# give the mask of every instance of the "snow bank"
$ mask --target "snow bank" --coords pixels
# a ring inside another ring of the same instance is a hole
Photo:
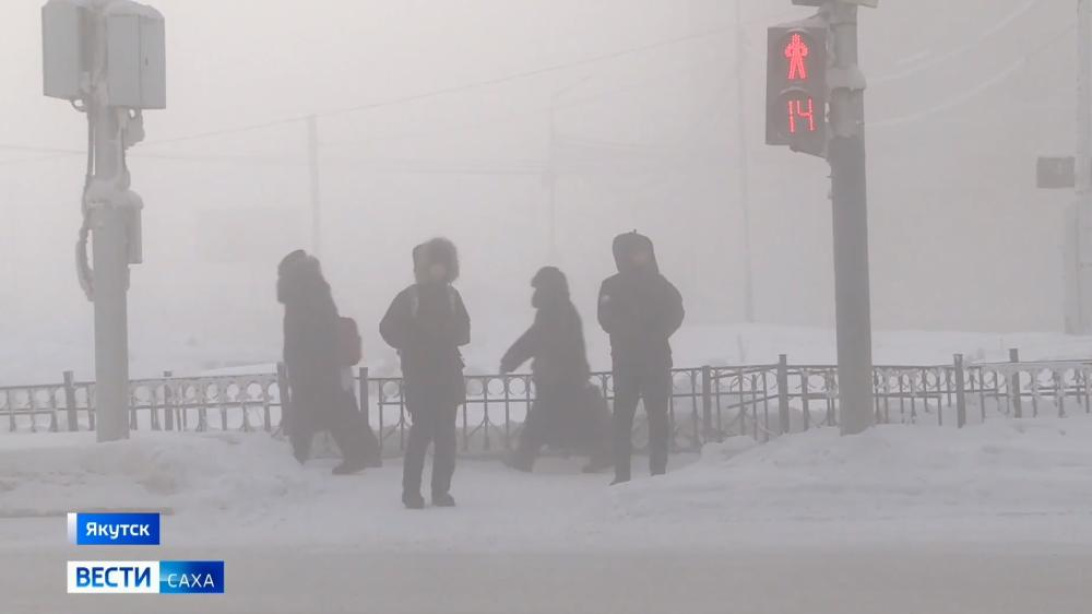
[[[128,441],[98,445],[93,434],[84,433],[16,435],[0,438],[0,517],[59,515],[70,511],[94,509],[158,509],[173,512],[242,508],[270,500],[304,495],[310,489],[306,477],[282,445],[269,437],[226,433],[203,435],[142,434]]]
[[[647,480],[612,491],[607,514],[611,523],[635,531],[673,525],[686,527],[685,535],[716,535],[718,528],[758,524],[772,530],[821,531],[836,528],[826,539],[834,539],[847,528],[858,535],[879,529],[893,537],[903,531],[918,531],[924,537],[962,539],[1003,534],[1021,524],[1021,539],[1092,542],[1092,419],[1079,418],[1068,420],[998,421],[962,430],[927,426],[881,426],[857,437],[841,437],[835,429],[824,429],[778,439],[763,446],[752,446],[738,439],[704,449],[701,462],[660,480]]]
[[[162,509],[172,513],[165,532],[168,544],[241,546],[352,547],[375,551],[607,551],[640,548],[721,550],[750,545],[973,542],[1092,545],[1092,418],[998,421],[961,430],[923,426],[886,426],[846,439],[829,429],[784,437],[762,446],[742,437],[706,447],[700,459],[673,457],[671,474],[656,479],[642,476],[645,458],[634,458],[635,482],[608,489],[609,475],[580,475],[580,459],[544,459],[536,475],[515,473],[494,462],[461,461],[455,480],[456,509],[406,512],[399,502],[401,467],[397,462],[354,478],[330,476],[333,459],[315,460],[300,468],[283,443],[263,434],[142,434],[129,441],[97,446],[88,434],[16,435],[0,438],[0,517],[23,518],[0,523],[0,543],[34,545],[64,538],[55,524],[26,518],[89,509]]]

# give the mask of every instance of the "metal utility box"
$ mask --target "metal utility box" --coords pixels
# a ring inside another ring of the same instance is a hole
[[[153,8],[128,0],[50,0],[42,9],[43,27],[44,90],[45,96],[73,100],[87,96],[96,55],[96,46],[105,53],[104,75],[106,83],[106,103],[112,106],[134,109],[166,109],[165,29],[163,15]],[[105,38],[95,41],[99,33]]]
[[[114,0],[105,11],[107,54],[107,82],[109,105],[134,109],[166,109],[165,27],[162,15],[153,8],[131,2]]]
[[[44,81],[44,92],[45,96],[71,100],[75,100],[85,96],[82,87],[84,74],[89,72],[92,54],[88,46],[89,38],[84,34],[91,24],[85,2],[78,0],[51,0],[42,8]]]
[[[1074,156],[1067,157],[1040,157],[1037,161],[1037,187],[1041,189],[1073,189],[1076,185],[1076,161]]]

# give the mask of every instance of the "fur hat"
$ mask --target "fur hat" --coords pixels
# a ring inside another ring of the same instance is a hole
[[[653,272],[659,272],[653,244],[650,238],[635,231],[618,235],[613,242],[612,249],[618,272],[628,272],[636,270],[631,255],[643,250],[649,254],[650,267]]]
[[[453,283],[458,277],[460,272],[459,267],[459,261],[457,249],[453,242],[445,238],[437,237],[417,246],[413,250],[413,259],[415,276],[418,281],[427,280],[427,271],[434,264],[443,264],[447,272],[446,283]]]

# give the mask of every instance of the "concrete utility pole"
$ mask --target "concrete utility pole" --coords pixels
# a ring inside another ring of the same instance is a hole
[[[830,107],[831,135],[829,146],[829,159],[832,171],[833,239],[835,269],[838,375],[841,412],[841,429],[844,434],[856,434],[865,430],[873,424],[873,375],[871,331],[864,102],[865,81],[858,65],[857,5],[833,1],[826,4],[833,38],[834,63],[828,77],[831,93]]]
[[[749,153],[747,135],[748,125],[746,107],[746,43],[742,7],[743,0],[735,0],[736,36],[737,115],[737,126],[739,145],[737,159],[739,171],[738,190],[743,219],[744,277],[744,304],[745,322],[755,323],[753,267],[750,214],[749,163]]]
[[[311,115],[307,120],[308,134],[309,182],[311,211],[312,215],[311,226],[312,235],[311,240],[311,254],[321,259],[322,237],[322,209],[320,185],[319,146],[317,116]]]
[[[1066,329],[1069,334],[1087,334],[1092,332],[1092,165],[1092,0],[1078,0],[1078,35],[1077,116],[1077,149],[1074,169],[1076,199],[1068,216],[1066,250],[1068,264]]]
[[[130,405],[127,321],[127,292],[129,285],[129,265],[141,263],[141,198],[129,189],[130,183],[124,151],[144,138],[141,109],[160,109],[166,107],[164,25],[162,16],[155,9],[126,0],[50,0],[43,8],[44,95],[66,99],[87,114],[91,138],[88,176],[82,203],[85,226],[93,240],[91,268],[85,265],[85,245],[81,238],[79,272],[87,294],[94,302],[96,380],[94,394],[98,442],[126,439],[129,434]]]
[[[106,83],[100,79],[94,85],[94,91],[87,107],[93,125],[95,172],[87,197],[93,240],[93,277],[95,337],[95,404],[97,408],[97,440],[102,442],[126,439],[129,435],[129,380],[127,314],[127,292],[129,285],[129,223],[131,215],[124,200],[129,185],[122,159],[124,149],[119,119],[122,110],[104,104]],[[105,66],[107,52],[103,22],[99,19],[95,26],[95,66]]]
[[[557,188],[558,174],[556,161],[557,153],[556,149],[557,143],[556,109],[559,93],[555,93],[551,100],[549,115],[549,153],[545,179],[547,194],[548,222],[548,261],[554,265],[559,265],[559,252],[557,230]]]
[[[592,79],[590,74],[565,87],[554,92],[551,98],[548,120],[548,156],[547,165],[543,179],[547,194],[548,222],[548,259],[551,264],[560,265],[560,256],[558,236],[558,204],[557,200],[558,182],[560,172],[557,158],[558,154],[557,148],[560,141],[557,122],[557,112],[559,103],[564,96]]]

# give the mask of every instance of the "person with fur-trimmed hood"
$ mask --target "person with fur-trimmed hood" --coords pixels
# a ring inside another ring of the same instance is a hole
[[[609,438],[610,421],[609,412],[598,390],[589,383],[590,371],[587,359],[581,318],[571,299],[567,280],[563,272],[554,267],[544,267],[537,272],[531,283],[533,289],[532,306],[537,310],[533,324],[511,347],[502,358],[500,369],[502,374],[510,373],[528,360],[532,360],[535,399],[520,435],[519,445],[509,463],[515,469],[530,473],[543,444],[579,450],[589,455],[591,462],[584,468],[587,473],[610,467]]]
[[[433,505],[450,508],[456,504],[450,490],[456,459],[456,423],[458,406],[465,401],[464,365],[459,348],[470,342],[470,321],[460,294],[452,285],[460,273],[456,246],[446,238],[435,238],[413,249],[415,283],[396,296],[380,324],[380,332],[385,341],[398,351],[401,360],[405,403],[412,420],[405,456],[403,479],[403,504],[410,509],[424,508],[424,500],[420,492],[425,456],[430,443],[434,444],[431,492]]]
[[[680,293],[660,272],[651,239],[635,231],[617,236],[613,243],[613,253],[618,273],[602,282],[598,303],[598,321],[610,337],[614,380],[614,428],[615,484],[630,481],[630,471],[633,421],[638,401],[643,400],[649,423],[650,470],[653,475],[666,473],[670,437],[668,411],[672,386],[670,337],[680,328],[685,314]]]
[[[284,306],[284,359],[289,387],[289,398],[286,404],[287,431],[297,460],[303,464],[309,458],[312,438],[316,431],[329,430],[343,457],[343,462],[333,469],[339,475],[357,473],[366,467],[380,464],[378,441],[357,405],[351,389],[343,386],[342,373],[350,365],[342,364],[338,351],[345,341],[341,338],[340,317],[329,286],[322,273],[319,261],[301,249],[287,255],[278,266],[277,298]]]

